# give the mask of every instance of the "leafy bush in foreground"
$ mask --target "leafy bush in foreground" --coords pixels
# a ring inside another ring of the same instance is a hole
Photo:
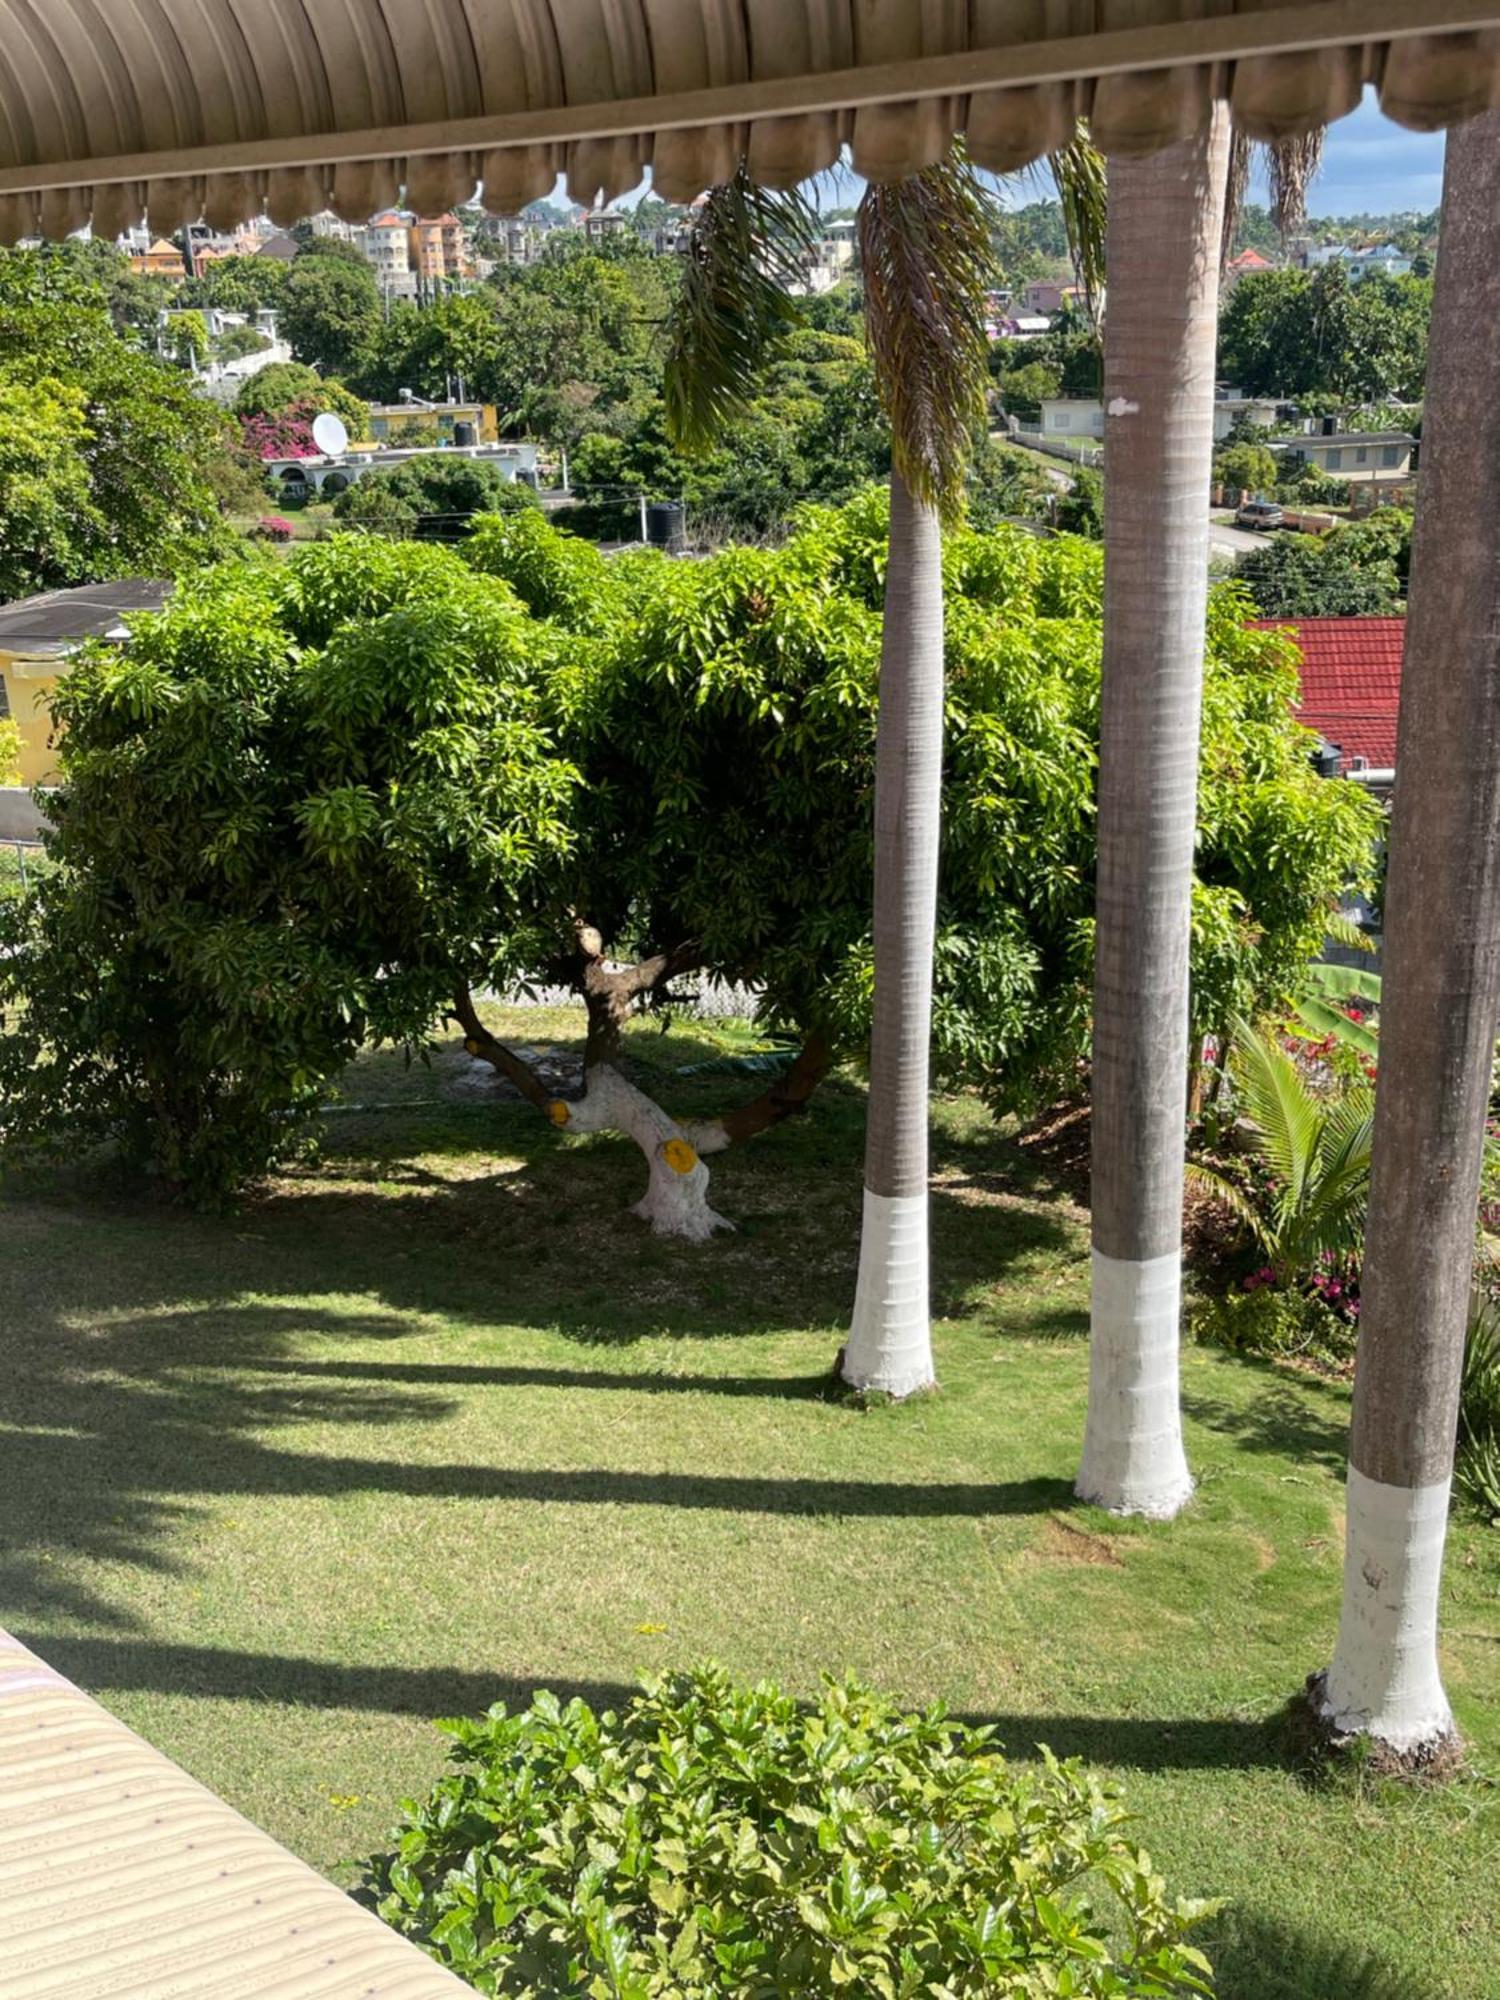
[[[619,1714],[539,1693],[527,1713],[445,1723],[456,1767],[421,1805],[408,1800],[393,1851],[373,1861],[366,1889],[383,1917],[484,1993],[619,2000],[765,2000],[843,1992],[902,2000],[964,2000],[964,1996],[1159,1996],[1212,1993],[1209,1962],[1183,1939],[1188,1926],[1215,1905],[1170,1902],[1147,1857],[1128,1842],[1117,1797],[1075,1761],[1012,1772],[981,1731],[929,1714],[907,1716],[856,1683],[827,1681],[816,1704],[804,1708],[770,1684],[741,1689],[713,1664],[649,1683]],[[1083,1891],[1107,1889],[1115,1905],[1106,1928]]]

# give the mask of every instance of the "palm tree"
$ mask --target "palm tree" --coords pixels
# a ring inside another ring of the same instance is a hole
[[[850,1385],[903,1397],[935,1381],[930,1328],[928,1220],[928,1115],[933,943],[936,925],[944,705],[941,523],[959,507],[974,428],[983,417],[987,359],[983,296],[992,261],[984,195],[960,151],[902,182],[868,185],[859,207],[858,232],[869,346],[892,435],[891,516],[881,661],[875,797],[874,1000],[860,1260],[853,1316],[840,1368]]]
[[[1193,1490],[1181,1438],[1178,1367],[1188,1024],[1188,956],[1207,575],[1207,495],[1211,464],[1218,263],[1229,138],[1227,113],[1219,106],[1200,133],[1148,158],[1110,160],[1107,261],[1110,291],[1105,333],[1105,605],[1100,747],[1094,1018],[1091,1370],[1079,1496],[1116,1511],[1169,1518]]]
[[[1472,1260],[1474,1223],[1500,993],[1500,571],[1494,544],[1500,489],[1500,111],[1454,128],[1448,138],[1426,390],[1422,472],[1413,549],[1386,905],[1379,1082],[1348,1478],[1343,1610],[1332,1666],[1314,1683],[1315,1701],[1332,1731],[1365,1736],[1414,1765],[1451,1755],[1455,1733],[1437,1662],[1437,1618]]]
[[[1370,1166],[1374,1094],[1361,1086],[1336,1096],[1323,1096],[1307,1087],[1291,1057],[1275,1040],[1240,1022],[1235,1027],[1232,1063],[1238,1103],[1250,1127],[1255,1153],[1271,1184],[1266,1195],[1250,1194],[1241,1182],[1201,1163],[1187,1168],[1192,1181],[1230,1209],[1254,1238],[1279,1284],[1288,1285],[1312,1270],[1322,1254],[1343,1255],[1357,1250],[1363,1238]]]
[[[964,472],[975,426],[983,417],[987,362],[983,298],[992,260],[984,193],[959,149],[937,164],[898,183],[869,185],[858,211],[867,334],[892,435],[891,518],[882,642],[876,757],[874,935],[875,992],[861,1253],[853,1319],[841,1366],[851,1384],[904,1396],[933,1382],[928,1293],[927,1178],[928,1061],[941,792],[943,693],[942,521],[961,504]],[[682,293],[669,328],[667,415],[676,442],[701,447],[742,407],[756,369],[796,312],[783,287],[818,220],[802,200],[756,190],[742,169],[735,181],[713,191],[695,226]]]

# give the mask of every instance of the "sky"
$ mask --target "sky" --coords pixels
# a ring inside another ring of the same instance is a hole
[[[1308,212],[1314,216],[1427,212],[1439,206],[1444,144],[1442,135],[1414,133],[1393,123],[1381,113],[1373,91],[1367,91],[1363,102],[1352,114],[1327,128],[1322,167],[1308,194]],[[863,183],[846,168],[822,177],[811,191],[822,208],[849,205],[858,199]],[[1005,194],[1017,206],[1050,194],[1050,175],[1013,185]],[[1263,174],[1253,179],[1249,199],[1264,201],[1266,192]]]
[[[1327,129],[1321,173],[1309,189],[1308,208],[1311,215],[1379,214],[1410,210],[1424,212],[1436,208],[1440,201],[1444,143],[1442,135],[1414,133],[1394,124],[1381,113],[1372,92],[1368,92],[1359,109]],[[1264,200],[1264,182],[1251,190],[1251,200]]]

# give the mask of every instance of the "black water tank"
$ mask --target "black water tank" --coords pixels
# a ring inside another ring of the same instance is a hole
[[[1318,775],[1323,778],[1336,778],[1340,775],[1342,763],[1341,747],[1320,738],[1312,754],[1312,763]]]
[[[1339,434],[1339,418],[1335,415],[1325,415],[1321,421],[1321,434],[1326,437]]]
[[[474,423],[462,420],[455,423],[453,437],[455,448],[475,448],[479,441],[477,427]]]
[[[665,549],[671,553],[681,553],[685,547],[685,512],[681,503],[650,503],[646,511],[647,543]]]

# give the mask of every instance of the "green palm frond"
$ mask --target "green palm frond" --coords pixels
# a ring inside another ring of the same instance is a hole
[[[941,162],[896,182],[868,184],[858,209],[858,233],[866,302],[866,332],[883,405],[890,425],[894,466],[914,498],[948,518],[959,507],[974,428],[982,420],[988,374],[985,296],[993,271],[987,195],[958,146]]]
[[[1091,321],[1097,328],[1102,320],[1106,275],[1107,173],[1105,159],[1090,142],[1085,124],[1080,123],[1070,144],[1051,155],[1049,161],[1061,205],[1076,281],[1082,290]]]
[[[1267,1227],[1267,1217],[1239,1184],[1214,1168],[1202,1162],[1189,1162],[1185,1170],[1189,1183],[1221,1204],[1231,1212],[1260,1246],[1269,1253],[1275,1249],[1275,1232]]]
[[[1320,1121],[1318,1104],[1304,1086],[1293,1061],[1279,1045],[1242,1022],[1235,1023],[1234,1077],[1244,1110],[1258,1137],[1258,1144],[1268,1167],[1284,1187],[1283,1203],[1294,1208],[1299,1202],[1315,1157]]]
[[[1342,910],[1334,910],[1326,917],[1326,934],[1330,941],[1345,948],[1373,955],[1376,949],[1374,941],[1365,930]],[[1313,971],[1322,969],[1314,966]]]
[[[664,395],[668,433],[676,447],[692,453],[710,449],[724,428],[748,408],[760,372],[804,321],[788,287],[802,276],[801,254],[820,232],[817,213],[800,193],[757,188],[742,166],[733,180],[712,189],[695,216],[685,258],[682,283],[667,320]]]

